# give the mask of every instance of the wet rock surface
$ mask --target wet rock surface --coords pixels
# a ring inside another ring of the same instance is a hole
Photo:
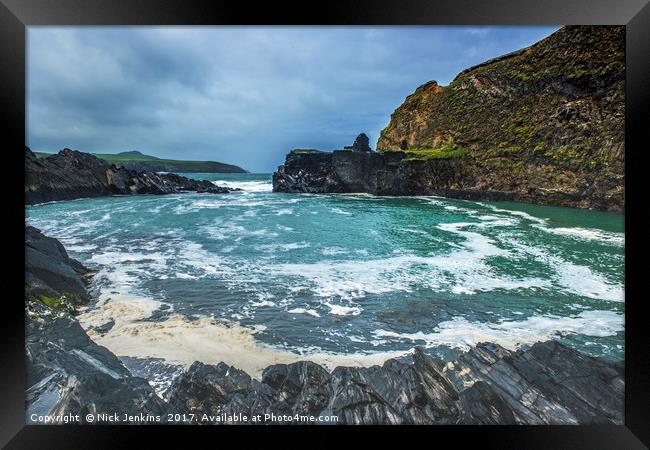
[[[259,383],[245,373],[223,363],[214,367],[196,362],[173,383],[166,396],[172,409],[197,414],[255,414],[337,416],[339,424],[576,424],[623,423],[624,383],[622,369],[584,355],[555,341],[546,341],[518,351],[509,351],[495,344],[481,343],[452,363],[444,364],[416,347],[412,361],[390,359],[382,365],[367,368],[353,367],[338,367],[331,373],[317,364],[306,362],[271,366],[265,370]]]
[[[26,318],[27,385],[26,400],[26,423],[40,423],[32,415],[78,415],[84,424],[86,414],[128,415],[149,414],[164,414],[167,406],[157,395],[145,379],[132,376],[116,356],[106,349],[94,343],[73,317],[64,315],[58,316],[41,305],[31,305]]]
[[[25,171],[26,175],[25,194],[25,204],[35,204],[44,202],[114,195],[154,194],[163,195],[191,191],[202,193],[226,193],[236,190],[218,186],[206,180],[194,180],[171,173],[161,174],[153,172],[142,172],[115,166],[90,154],[72,150],[66,148],[57,154],[42,159],[37,157],[30,149],[25,147]]]
[[[82,303],[88,300],[88,294],[86,288],[86,280],[93,272],[77,261],[69,257],[64,247],[58,240],[46,236],[33,226],[25,226],[25,281],[32,295],[48,296],[53,298],[66,295],[72,300]]]

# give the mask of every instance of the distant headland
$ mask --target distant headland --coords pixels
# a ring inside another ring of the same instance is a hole
[[[157,172],[206,173],[247,173],[247,170],[235,165],[212,161],[175,160],[169,159],[164,159],[144,154],[138,151],[127,151],[114,154],[106,153],[92,153],[97,157],[119,167],[123,167],[130,170]],[[39,152],[35,152],[36,156],[40,158],[44,158],[52,155],[51,153]]]

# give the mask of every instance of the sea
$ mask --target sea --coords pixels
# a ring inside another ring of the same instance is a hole
[[[272,192],[271,174],[182,174],[243,190],[226,194],[197,194],[118,196],[47,203],[26,207],[26,222],[63,242],[70,256],[97,270],[91,288],[94,299],[77,317],[92,338],[126,361],[154,361],[181,370],[197,360],[207,363],[225,362],[258,377],[269,364],[311,360],[329,367],[380,364],[392,357],[407,357],[416,346],[446,362],[480,342],[493,342],[513,350],[552,338],[593,356],[620,363],[624,358],[624,216],[620,214],[518,203],[457,200],[432,196],[398,197],[357,194],[292,194]],[[157,374],[161,387],[170,382]]]

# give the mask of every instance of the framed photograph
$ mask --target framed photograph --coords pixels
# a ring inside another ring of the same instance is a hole
[[[10,197],[5,208],[8,240],[5,325],[1,443],[9,448],[120,447],[141,436],[166,439],[179,433],[276,433],[282,439],[347,436],[369,430],[438,442],[440,438],[492,448],[648,448],[648,347],[640,289],[643,210],[642,163],[648,107],[650,8],[644,0],[617,2],[504,1],[490,2],[368,1],[319,5],[311,11],[298,2],[259,6],[154,0],[139,2],[2,0],[2,109],[6,132]]]

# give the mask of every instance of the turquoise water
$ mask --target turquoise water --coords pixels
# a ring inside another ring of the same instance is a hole
[[[27,208],[28,222],[62,241],[72,256],[99,270],[92,289],[108,303],[119,297],[151,301],[149,313],[134,318],[128,332],[147,343],[147,323],[165,323],[171,316],[192,319],[207,317],[255,331],[253,340],[268,347],[295,353],[368,354],[409,350],[417,344],[446,360],[479,341],[493,341],[511,348],[554,337],[593,355],[620,360],[624,350],[624,239],[622,215],[573,209],[511,203],[474,202],[431,197],[378,197],[367,195],[317,195],[272,193],[269,174],[186,174],[245,189],[228,195],[194,194],[97,198],[37,205]],[[105,346],[118,345],[117,335],[105,339]],[[129,344],[120,351],[127,354],[137,344]],[[183,349],[189,352],[201,343]]]

